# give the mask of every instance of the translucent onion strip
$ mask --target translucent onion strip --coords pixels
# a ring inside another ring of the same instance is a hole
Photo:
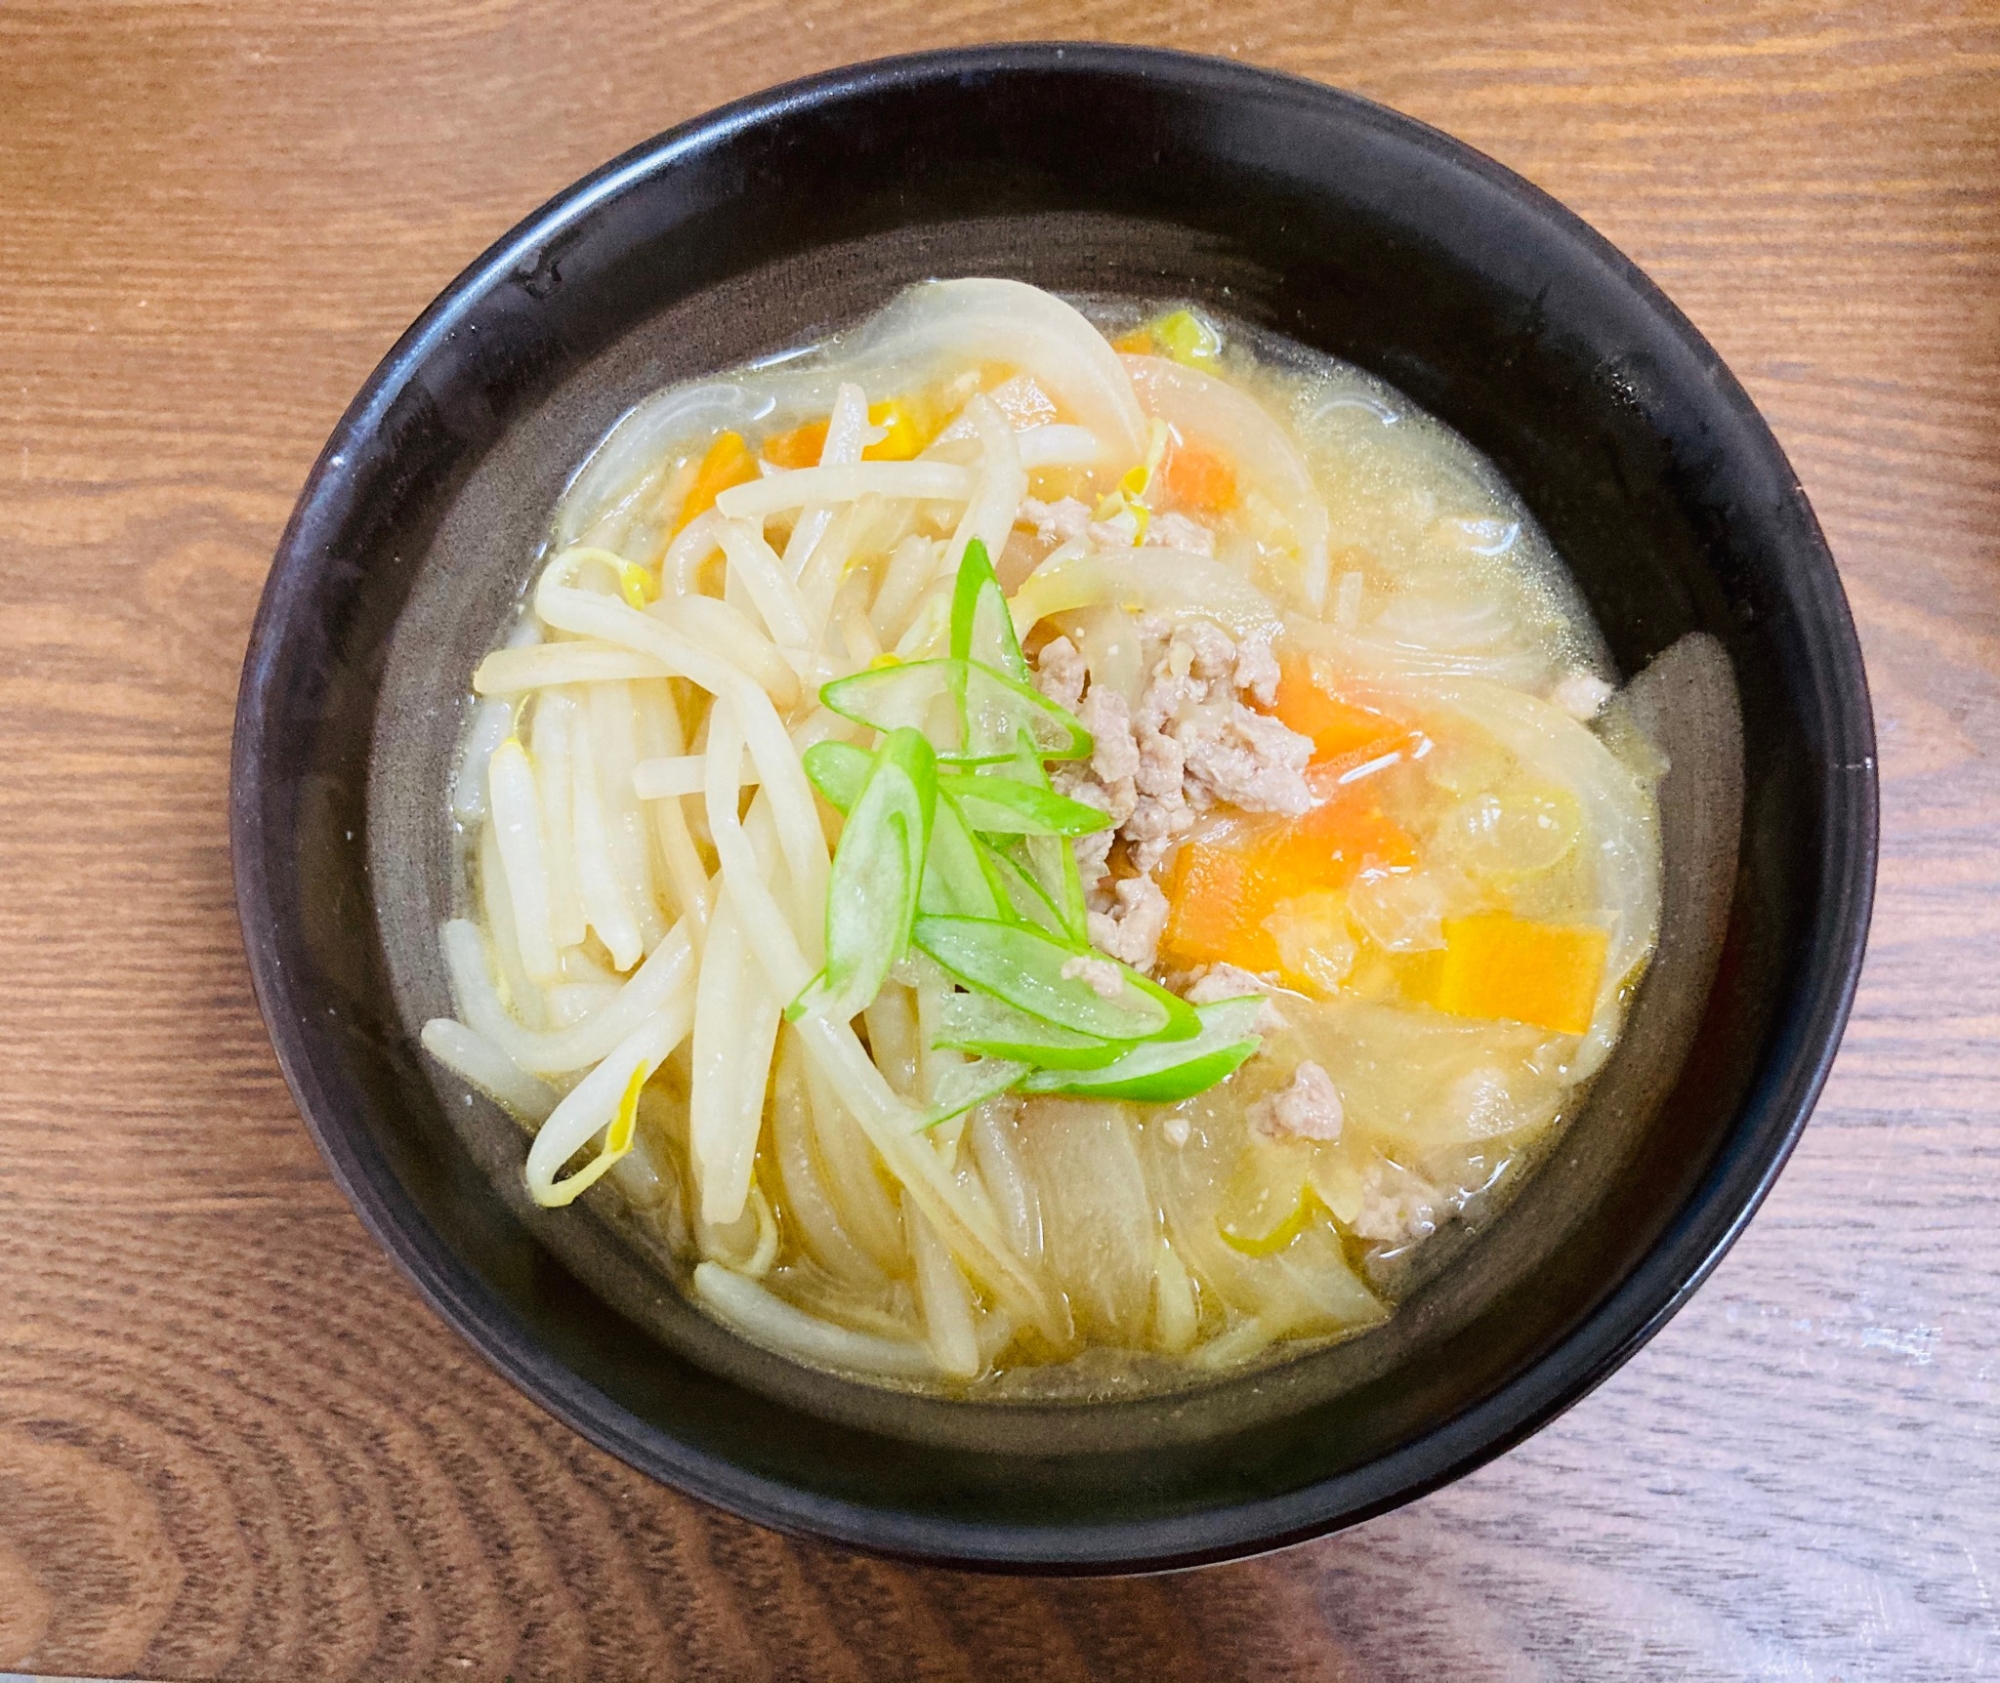
[[[997,1101],[977,1108],[972,1114],[967,1132],[975,1162],[1016,1252],[1031,1266],[1039,1266],[1042,1250],[1041,1219],[1037,1192],[1021,1163],[1013,1138],[1013,1127],[1007,1101]]]
[[[1329,519],[1325,502],[1288,429],[1249,394],[1218,378],[1165,358],[1129,355],[1122,360],[1145,412],[1167,423],[1187,440],[1199,440],[1219,449],[1230,459],[1244,487],[1256,490],[1282,511],[1292,528],[1301,570],[1301,593],[1315,614],[1324,609],[1329,579]]]
[[[1119,358],[1101,333],[1072,304],[1025,283],[997,278],[968,278],[934,282],[907,290],[870,324],[857,351],[864,361],[892,365],[949,359],[958,366],[982,360],[1002,361],[1033,375],[1039,385],[1105,442],[1113,458],[1108,465],[1121,469],[1139,461],[1145,447],[1145,420]]]
[[[693,1273],[695,1294],[723,1320],[756,1344],[809,1364],[889,1377],[922,1378],[936,1374],[935,1363],[926,1347],[912,1341],[893,1340],[850,1330],[805,1313],[753,1282],[715,1262],[702,1262]]]
[[[886,1284],[886,1276],[849,1233],[826,1186],[815,1152],[811,1101],[804,1057],[791,1028],[781,1030],[771,1095],[772,1142],[786,1210],[809,1254],[826,1270],[849,1285],[875,1290]]]
[[[799,1024],[800,1037],[887,1166],[971,1276],[1012,1313],[1038,1327],[1050,1329],[1055,1323],[1042,1284],[1013,1254],[988,1203],[970,1197],[915,1128],[919,1116],[891,1091],[849,1026],[814,1017]]]
[[[904,1214],[915,1264],[918,1296],[930,1349],[939,1369],[948,1376],[965,1379],[975,1377],[982,1367],[975,1324],[975,1308],[962,1273],[920,1209],[906,1202]]]
[[[801,1056],[800,1061],[812,1114],[813,1134],[819,1161],[826,1171],[826,1185],[844,1226],[875,1264],[886,1272],[898,1271],[905,1265],[906,1247],[899,1211],[886,1190],[876,1154],[846,1105],[840,1102],[824,1070],[812,1057]],[[787,1028],[788,1037],[796,1038],[796,1030]]]
[[[1186,1267],[1165,1235],[1158,1238],[1158,1257],[1155,1274],[1153,1311],[1155,1336],[1162,1347],[1173,1354],[1184,1354],[1193,1348],[1199,1332],[1199,1310],[1194,1283]]]

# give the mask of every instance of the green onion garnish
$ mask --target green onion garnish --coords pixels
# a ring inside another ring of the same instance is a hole
[[[913,943],[965,990],[945,996],[933,1044],[974,1055],[945,1073],[920,1126],[933,1127],[1007,1090],[1167,1103],[1191,1096],[1229,1075],[1260,1043],[1251,1028],[1260,1000],[1234,1000],[1198,1009],[1089,945],[1085,896],[1070,840],[1107,827],[1107,813],[1054,791],[1046,761],[1087,757],[1092,741],[1077,718],[1033,690],[1005,598],[983,545],[968,544],[952,599],[949,659],[884,664],[822,686],[821,702],[841,716],[883,734],[878,750],[825,740],[804,752],[804,767],[818,791],[846,817],[827,886],[825,967],[787,1011],[794,1018],[813,1012],[848,1018],[871,1001]]]

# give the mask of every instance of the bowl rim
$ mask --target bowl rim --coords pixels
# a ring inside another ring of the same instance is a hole
[[[945,48],[839,67],[747,95],[639,143],[547,200],[468,265],[400,336],[350,403],[312,466],[277,548],[244,654],[231,754],[230,825],[235,896],[255,995],[289,1090],[333,1177],[366,1228],[450,1329],[538,1406],[635,1469],[757,1524],[930,1564],[1063,1574],[1171,1570],[1268,1552],[1369,1519],[1459,1478],[1521,1442],[1609,1378],[1689,1299],[1747,1224],[1780,1174],[1824,1084],[1855,996],[1872,905],[1879,835],[1874,726],[1859,642],[1832,557],[1795,473],[1751,399],[1698,330],[1626,256],[1548,194],[1464,142],[1364,97],[1278,70],[1162,48],[1056,41]],[[937,80],[999,73],[1137,78],[1252,103],[1274,100],[1315,105],[1329,116],[1428,150],[1501,190],[1550,237],[1610,270],[1701,364],[1719,401],[1783,470],[1818,613],[1803,629],[1829,675],[1826,738],[1849,747],[1828,786],[1822,888],[1787,1034],[1740,1105],[1736,1149],[1722,1155],[1632,1273],[1563,1340],[1473,1406],[1376,1460],[1298,1491],[1176,1519],[1021,1527],[896,1513],[812,1494],[685,1445],[627,1411],[539,1347],[442,1241],[370,1145],[343,1123],[306,1056],[277,942],[274,900],[261,844],[261,771],[275,658],[345,504],[342,485],[351,457],[474,305],[600,205],[685,159],[770,119]]]

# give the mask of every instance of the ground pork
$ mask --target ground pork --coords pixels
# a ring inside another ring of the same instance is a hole
[[[1135,777],[1140,765],[1139,749],[1134,735],[1129,707],[1124,696],[1110,690],[1092,689],[1079,708],[1079,718],[1093,738],[1091,769],[1094,775],[1107,786]]]
[[[1115,839],[1114,829],[1107,828],[1075,839],[1073,847],[1083,888],[1092,909],[1107,909],[1099,904],[1099,888],[1108,873],[1110,849]]]
[[[1315,804],[1304,774],[1312,753],[1312,740],[1292,731],[1275,719],[1233,702],[1223,719],[1182,733],[1187,781],[1209,801],[1223,801],[1246,811],[1298,816]]]
[[[1395,1245],[1427,1237],[1436,1231],[1442,1199],[1437,1190],[1415,1173],[1380,1158],[1363,1171],[1361,1209],[1349,1226],[1357,1236]]]
[[[1297,816],[1313,803],[1304,775],[1313,744],[1244,700],[1269,704],[1276,691],[1278,667],[1268,636],[1236,640],[1217,624],[1194,617],[1175,623],[1149,615],[1137,622],[1149,675],[1135,707],[1124,694],[1090,686],[1086,659],[1066,636],[1045,644],[1036,661],[1036,683],[1045,697],[1076,712],[1094,739],[1091,759],[1054,767],[1054,787],[1107,813],[1111,828],[1076,840],[1075,852],[1094,920],[1092,938],[1143,970],[1153,967],[1168,911],[1152,875],[1204,811],[1221,802],[1245,811]],[[1110,855],[1118,842],[1143,888],[1130,889],[1108,877]]]
[[[1329,1142],[1339,1140],[1343,1121],[1343,1109],[1339,1093],[1324,1069],[1313,1061],[1300,1062],[1289,1085],[1254,1103],[1249,1109],[1248,1120],[1252,1130],[1273,1138],[1298,1138]]]
[[[1090,522],[1090,509],[1075,497],[1065,497],[1054,502],[1046,502],[1033,498],[1025,498],[1020,506],[1019,520],[1033,526],[1042,542],[1051,546],[1071,542],[1083,537]]]
[[[1108,909],[1090,911],[1087,922],[1088,934],[1094,946],[1142,972],[1150,972],[1156,963],[1159,944],[1169,919],[1169,902],[1150,874],[1120,879],[1112,886],[1112,903]]]
[[[1062,707],[1073,710],[1078,706],[1085,686],[1087,667],[1084,657],[1067,637],[1058,636],[1044,646],[1036,662],[1035,683],[1044,697]]]
[[[1272,984],[1254,973],[1227,963],[1217,963],[1193,972],[1177,989],[1190,1004],[1202,1005],[1259,994],[1265,1000],[1253,1025],[1258,1032],[1277,1032],[1286,1026],[1285,1020],[1271,1000]]]
[[[1259,705],[1267,707],[1274,704],[1281,674],[1269,636],[1246,638],[1237,644],[1233,681],[1238,689]]]
[[[1215,541],[1213,532],[1194,520],[1176,513],[1167,513],[1152,517],[1142,538],[1143,546],[1171,548],[1178,551],[1206,556],[1214,555]]]

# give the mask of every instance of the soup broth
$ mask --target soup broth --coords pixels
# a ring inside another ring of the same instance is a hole
[[[1447,1224],[1473,1222],[1564,1125],[1615,1042],[1658,933],[1657,753],[1628,717],[1597,633],[1559,560],[1513,491],[1466,442],[1367,374],[1241,324],[1179,304],[1056,297],[1011,281],[919,285],[861,327],[771,363],[662,392],[626,416],[574,476],[516,626],[469,678],[474,700],[450,801],[464,846],[466,906],[440,933],[458,1012],[424,1027],[429,1052],[524,1123],[526,1185],[542,1205],[613,1197],[657,1234],[685,1290],[740,1335],[815,1367],[950,1394],[1087,1395],[1232,1371],[1381,1323],[1411,1258]]]

